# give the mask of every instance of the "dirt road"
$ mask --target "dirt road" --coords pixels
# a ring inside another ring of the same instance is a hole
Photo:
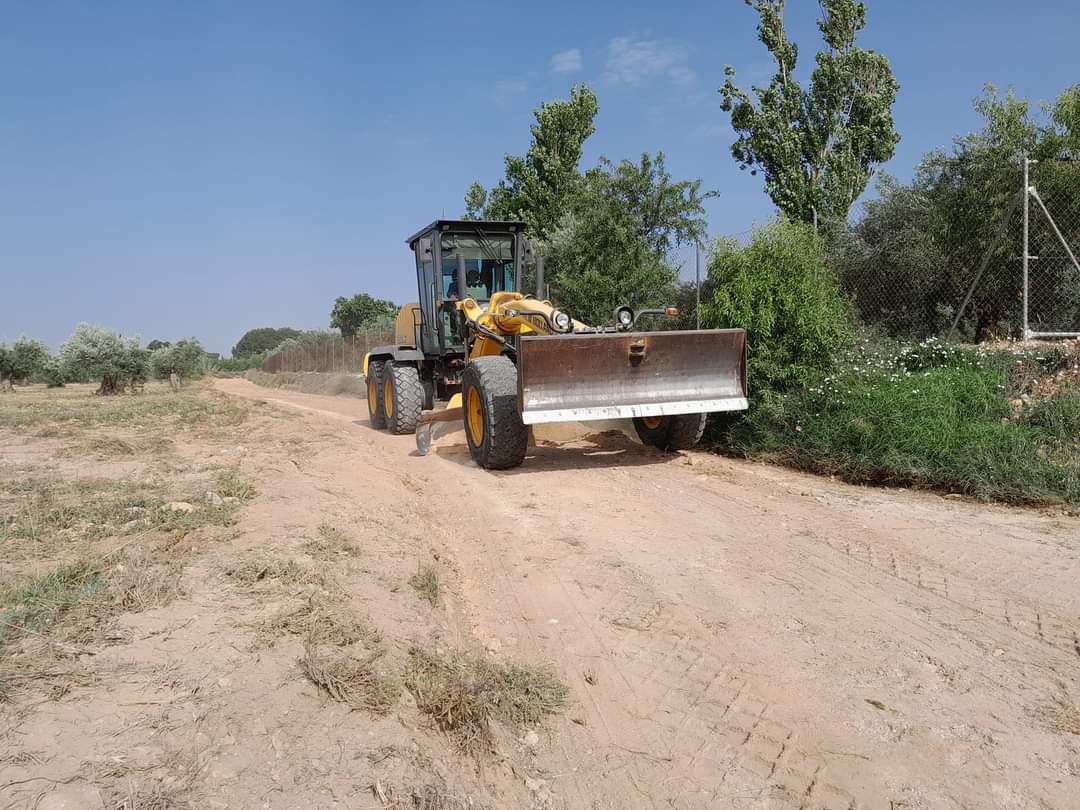
[[[371,430],[363,401],[264,389],[242,380],[219,380],[208,386],[112,401],[78,390],[19,392],[0,427],[0,577],[5,639],[0,635],[0,807],[57,810],[231,808],[383,810],[589,810],[729,808],[1080,808],[1080,520],[910,492],[864,489],[706,454],[667,455],[642,447],[619,432],[546,434],[519,470],[488,474],[472,464],[460,433],[440,439],[428,457],[415,456],[413,439]],[[570,689],[566,706],[547,721],[498,722],[481,755],[466,752],[438,726],[439,711],[458,712],[457,696],[436,700],[415,662],[467,660],[477,668],[461,670],[464,690],[484,667],[549,668]]]
[[[357,507],[368,521],[436,553],[452,572],[446,633],[460,643],[475,639],[496,655],[551,662],[571,688],[573,705],[564,717],[547,726],[528,766],[479,777],[526,782],[528,794],[506,785],[507,808],[524,800],[566,808],[948,808],[1080,808],[1080,524],[1073,518],[995,507],[918,493],[859,489],[778,469],[697,454],[666,456],[611,433],[536,448],[520,470],[489,474],[473,465],[464,446],[450,442],[421,459],[411,439],[370,430],[362,401],[265,390],[241,380],[217,382],[220,391],[302,412],[298,431],[328,431],[333,439],[299,469],[262,483],[272,489],[273,514],[300,516],[320,498]]]

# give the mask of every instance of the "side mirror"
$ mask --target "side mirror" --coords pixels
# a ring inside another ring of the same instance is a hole
[[[433,256],[433,240],[429,237],[421,237],[418,241],[418,245],[417,249],[421,258],[429,258]]]

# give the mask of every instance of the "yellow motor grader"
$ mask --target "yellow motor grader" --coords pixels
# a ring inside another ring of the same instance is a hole
[[[437,220],[406,240],[415,256],[419,301],[404,306],[397,317],[395,344],[373,348],[363,360],[371,425],[399,434],[416,433],[419,453],[427,453],[434,423],[461,420],[472,457],[484,469],[505,469],[519,466],[526,456],[530,424],[630,418],[642,442],[666,450],[688,449],[701,440],[707,413],[747,409],[745,330],[637,331],[642,318],[677,314],[676,310],[616,308],[610,326],[587,326],[545,300],[543,258],[533,260],[536,297],[520,292],[526,264],[533,256],[522,222]]]

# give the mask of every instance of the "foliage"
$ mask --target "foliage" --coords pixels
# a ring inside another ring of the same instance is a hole
[[[138,337],[122,337],[109,330],[83,323],[78,326],[72,335],[60,348],[59,354],[65,369],[65,376],[74,379],[97,379],[101,381],[98,394],[119,394],[127,387],[133,387],[145,381],[148,369],[148,353],[141,345]]]
[[[798,47],[788,39],[784,25],[784,0],[745,0],[759,15],[758,36],[776,61],[776,72],[767,88],[753,88],[757,103],[734,83],[735,71],[726,67],[727,80],[721,89],[723,110],[730,112],[738,138],[730,150],[742,168],[762,169],[768,193],[780,210],[793,219],[817,223],[819,219],[846,217],[850,207],[865,190],[875,166],[892,158],[899,139],[894,127],[892,109],[899,87],[886,56],[856,46],[856,38],[866,23],[866,4],[852,0],[821,0],[822,18],[817,22],[827,48],[818,54],[807,90],[795,78]]]
[[[35,376],[37,381],[43,383],[49,388],[59,388],[64,386],[66,381],[63,364],[59,357],[53,356],[49,356],[42,365]]]
[[[27,379],[39,372],[47,361],[49,357],[48,349],[41,342],[25,337],[20,338],[10,347],[4,344],[0,344],[0,391]]]
[[[155,339],[149,342],[146,347],[148,351],[152,352],[158,349],[168,347],[172,345],[170,341],[163,341]]]
[[[188,379],[204,374],[208,367],[208,356],[201,344],[195,337],[168,345],[161,346],[150,353],[149,361],[151,374],[158,379],[169,379],[173,373],[182,379]]]
[[[299,330],[288,328],[274,328],[264,327],[250,330],[244,334],[233,348],[231,353],[234,358],[249,357],[270,351],[280,343],[287,338],[300,336]]]
[[[852,482],[933,488],[1010,502],[1038,503],[1060,501],[1080,503],[1080,446],[1076,443],[1080,421],[1080,391],[1074,389],[1040,403],[1028,413],[1018,415],[1011,406],[1010,369],[1017,361],[1011,353],[979,353],[932,343],[890,354],[863,343],[834,369],[803,389],[753,404],[747,418],[736,424],[724,438],[729,448],[750,456],[772,458],[806,470],[838,476]]]
[[[350,298],[338,297],[331,312],[330,327],[340,329],[342,336],[352,336],[365,327],[393,319],[396,315],[398,307],[392,301],[374,298],[366,293],[359,293]]]
[[[586,85],[571,88],[570,99],[544,102],[534,114],[536,121],[531,127],[532,141],[524,158],[508,154],[505,158],[505,177],[489,193],[478,183],[473,183],[466,196],[466,218],[525,221],[533,237],[545,238],[559,223],[582,181],[579,167],[584,143],[595,131],[594,119],[598,111],[598,101],[594,92]]]
[[[783,391],[805,383],[831,367],[836,352],[846,346],[851,338],[850,316],[833,273],[827,263],[822,240],[809,225],[781,220],[756,231],[746,247],[733,240],[720,241],[715,247],[708,268],[709,283],[715,287],[711,300],[702,302],[703,327],[744,327],[748,332],[748,380],[751,391]]]
[[[974,105],[985,121],[979,132],[957,139],[951,152],[938,150],[926,154],[909,185],[883,178],[879,184],[879,198],[865,202],[861,218],[852,228],[838,226],[829,242],[844,286],[853,298],[862,319],[894,335],[917,336],[940,334],[948,328],[984,257],[992,269],[983,276],[961,324],[969,337],[983,339],[1019,329],[1021,300],[1017,294],[1018,195],[1022,186],[1022,161],[1025,154],[1039,157],[1033,178],[1043,197],[1053,201],[1054,213],[1074,243],[1080,235],[1080,175],[1074,165],[1052,160],[1080,146],[1080,86],[1069,89],[1037,115],[1031,104],[1010,91],[1002,96],[990,85]],[[1043,285],[1055,291],[1055,307],[1067,312],[1071,305],[1080,317],[1080,294],[1065,275],[1066,264],[1043,261],[1039,268]],[[1057,244],[1042,217],[1032,216],[1032,244]],[[987,255],[1004,217],[1012,210],[1014,232]]]
[[[715,195],[701,192],[700,181],[673,182],[665,166],[662,152],[654,157],[644,153],[637,164],[626,160],[616,165],[605,159],[585,174],[578,194],[550,238],[546,250],[551,267],[551,285],[555,299],[578,319],[591,324],[609,323],[615,307],[625,304],[635,307],[663,304],[669,301],[678,276],[668,257],[675,246],[703,238],[705,230],[703,200]]]
[[[211,370],[216,374],[227,376],[237,374],[242,374],[248,370],[260,368],[266,360],[262,354],[256,354],[248,356],[216,359],[211,362]]]

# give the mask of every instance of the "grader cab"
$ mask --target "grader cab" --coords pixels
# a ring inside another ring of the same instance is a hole
[[[637,331],[642,318],[675,314],[675,310],[616,308],[610,325],[589,326],[546,300],[542,257],[533,257],[523,222],[438,220],[407,239],[416,262],[419,302],[404,306],[397,317],[395,344],[373,348],[363,360],[371,425],[399,434],[416,433],[419,452],[426,453],[433,423],[461,420],[473,459],[487,470],[520,466],[526,455],[529,425],[549,422],[631,418],[641,441],[666,450],[689,449],[701,439],[707,413],[746,409],[745,330]],[[527,263],[533,268],[536,295],[521,292]]]

